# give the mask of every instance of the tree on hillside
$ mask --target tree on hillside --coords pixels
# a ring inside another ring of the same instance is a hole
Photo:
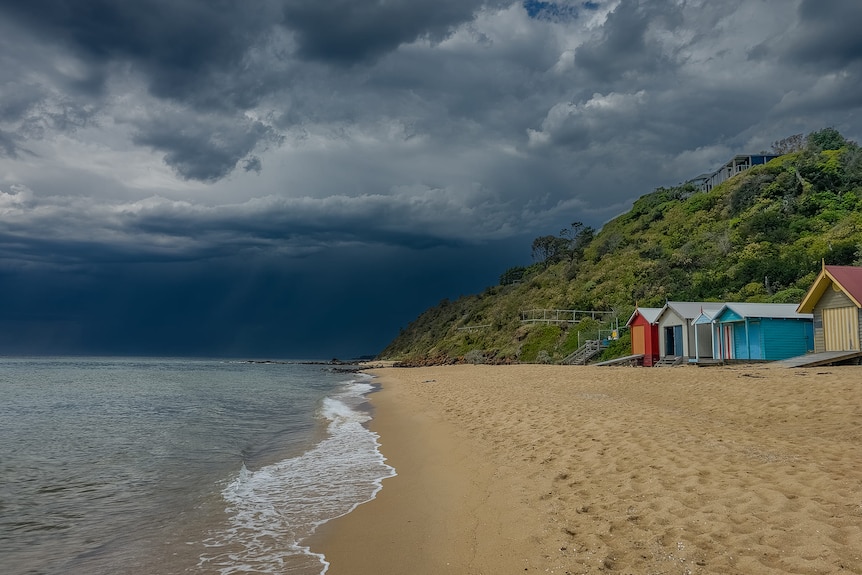
[[[782,155],[803,150],[804,149],[805,141],[803,134],[798,133],[776,141],[771,146],[773,154]]]
[[[828,127],[821,130],[812,132],[807,136],[806,141],[807,145],[812,151],[819,152],[827,150],[838,150],[849,143],[834,127]]]
[[[522,281],[527,269],[526,267],[519,266],[515,266],[508,269],[500,276],[499,281],[500,285],[510,285]]]
[[[560,237],[567,241],[567,248],[568,254],[571,260],[577,260],[582,256],[584,248],[591,242],[595,234],[595,230],[589,226],[585,226],[581,221],[576,221],[571,224],[569,228],[563,228],[560,232]]]
[[[532,244],[532,256],[534,260],[550,265],[560,261],[567,251],[568,245],[568,239],[551,235],[536,237]]]
[[[595,236],[595,229],[589,226],[582,226],[579,230],[574,239],[573,252],[573,257],[579,257],[583,254],[583,250],[591,243]]]

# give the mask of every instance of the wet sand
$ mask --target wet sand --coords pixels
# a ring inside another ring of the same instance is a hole
[[[372,428],[381,434],[381,449],[399,476],[385,480],[377,498],[323,527],[311,545],[331,561],[329,575],[577,573],[699,574],[862,573],[862,367],[791,369],[765,366],[645,368],[553,366],[467,366],[405,369],[389,368],[373,371],[384,388],[371,397],[376,410]]]

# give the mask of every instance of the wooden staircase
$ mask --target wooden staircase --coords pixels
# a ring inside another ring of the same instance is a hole
[[[683,356],[665,356],[653,365],[653,367],[671,367],[681,365],[683,361]]]
[[[600,353],[604,347],[600,340],[589,340],[560,362],[563,364],[570,365],[585,365],[591,359]]]

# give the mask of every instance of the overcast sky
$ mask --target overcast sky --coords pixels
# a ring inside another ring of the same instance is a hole
[[[644,194],[714,169],[734,154],[767,150],[776,139],[831,126],[852,140],[862,140],[862,3],[857,0],[611,0],[607,1],[403,0],[0,0],[0,353],[96,353],[331,358],[376,353],[427,306],[493,285],[506,268],[530,263],[529,242],[577,220],[598,228]]]

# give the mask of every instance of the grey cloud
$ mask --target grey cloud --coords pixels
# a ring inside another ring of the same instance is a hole
[[[17,86],[6,84],[8,90],[0,100],[0,127],[6,125],[6,131],[0,129],[3,155],[14,158],[18,157],[22,143],[28,139],[41,139],[48,133],[60,132],[69,133],[89,125],[93,122],[98,111],[96,106],[84,103],[59,95],[48,94],[37,89],[16,90]]]
[[[63,93],[62,101],[55,94],[47,100],[32,93],[30,99],[7,103],[31,111],[14,125],[1,126],[8,134],[1,149],[6,156],[15,155],[19,140],[42,137],[51,131],[72,130],[83,125],[107,105],[108,79],[126,74],[141,79],[155,101],[150,104],[162,109],[158,101],[187,110],[192,117],[208,112],[214,117],[197,126],[185,118],[178,123],[139,125],[133,142],[163,152],[165,160],[182,178],[210,182],[226,177],[240,162],[244,170],[260,172],[261,158],[250,154],[280,141],[273,127],[246,120],[243,113],[264,103],[285,120],[282,129],[324,116],[331,122],[336,107],[323,108],[316,88],[350,93],[352,79],[339,79],[340,73],[298,71],[304,57],[320,62],[356,62],[377,57],[419,37],[442,38],[455,26],[470,19],[486,1],[472,0],[371,2],[367,1],[318,2],[269,0],[250,7],[232,2],[210,2],[203,0],[149,0],[131,3],[96,0],[37,0],[0,5],[0,19],[15,23],[16,34],[25,29],[59,53],[66,50],[76,60],[77,72],[69,78],[51,68],[46,76],[49,90]],[[348,104],[344,110],[356,110],[352,121],[367,111]],[[286,114],[284,101],[296,103]]]
[[[475,11],[483,5],[488,4],[488,0],[392,0],[385,2],[374,0],[332,0],[325,2],[314,0],[287,0],[283,6],[284,24],[297,34],[300,55],[312,59],[352,64],[377,57],[396,48],[401,44],[410,42],[422,37],[437,39],[445,37],[455,26],[471,20]]]
[[[100,0],[35,0],[31,2],[6,3],[0,7],[0,19],[19,23],[20,30],[30,30],[33,36],[44,39],[41,50],[54,46],[53,61],[42,55],[41,86],[29,86],[7,81],[0,103],[0,116],[18,115],[17,122],[7,123],[6,130],[11,134],[2,149],[9,155],[10,146],[25,138],[41,138],[52,132],[67,132],[86,125],[107,105],[107,80],[114,76],[120,78],[129,73],[141,79],[156,99],[150,104],[157,109],[167,107],[158,100],[186,109],[188,118],[173,117],[169,124],[156,120],[140,127],[133,142],[164,152],[165,162],[184,178],[210,182],[225,176],[254,149],[264,148],[278,140],[272,129],[244,117],[243,112],[271,93],[272,69],[262,61],[253,66],[251,48],[264,45],[272,25],[272,2],[257,3],[254,9],[232,2],[210,2],[201,0],[124,2],[107,2]],[[60,71],[56,62],[72,59],[76,70],[71,76]],[[208,126],[192,124],[209,110]]]
[[[0,130],[0,156],[4,156],[12,158],[16,158],[18,153],[16,140],[12,135]]]
[[[682,23],[680,9],[674,3],[665,1],[638,2],[631,0],[624,0],[609,14],[605,24],[597,31],[597,36],[578,47],[575,53],[575,60],[578,67],[589,72],[591,76],[604,82],[612,82],[620,80],[628,74],[638,77],[647,76],[656,72],[670,64],[668,55],[663,53],[661,46],[651,40],[648,33],[651,27],[659,26],[671,30]]]
[[[281,142],[281,136],[270,127],[259,121],[243,118],[196,114],[191,110],[173,110],[139,122],[138,132],[134,139],[135,143],[153,148],[165,153],[164,159],[182,178],[211,182],[219,180],[231,172],[241,160],[245,166],[260,167],[260,159],[250,154],[262,144]]]
[[[282,60],[294,58],[349,63],[375,58],[417,38],[442,39],[456,26],[472,19],[476,10],[487,4],[505,4],[491,0],[396,0],[382,3],[375,0],[342,0],[326,2],[311,0],[265,0],[250,6],[228,1],[212,2],[204,0],[144,0],[137,2],[107,2],[103,0],[35,0],[0,6],[0,14],[19,22],[50,42],[66,46],[90,65],[89,83],[96,85],[110,62],[128,62],[147,77],[150,91],[156,96],[217,107],[234,99],[254,101],[253,91],[233,88],[261,89],[274,80],[265,71],[266,61],[254,61],[262,54]],[[232,77],[216,97],[210,91],[224,81],[225,73]],[[283,26],[295,37],[296,54],[289,38],[278,35]],[[268,55],[272,40],[277,44]]]
[[[253,155],[246,158],[243,162],[243,170],[246,172],[254,172],[259,174],[262,169],[262,163],[260,157]]]
[[[3,93],[0,97],[0,154],[17,159],[19,151],[18,147],[21,141],[28,137],[39,137],[42,132],[42,124],[39,120],[38,108],[44,101],[46,97],[43,91],[35,87],[7,81],[3,86]]]
[[[81,128],[93,125],[100,109],[102,93],[94,94],[87,87],[93,76],[86,65],[79,65],[75,58],[65,54],[52,52],[45,43],[35,42],[32,36],[5,19],[0,8],[0,95],[0,129],[5,135],[0,154],[9,157],[20,157],[20,152],[28,150],[28,141],[39,140],[57,133],[72,133]]]
[[[832,70],[855,64],[858,74],[859,66],[862,61],[862,36],[859,32],[859,24],[862,20],[862,3],[851,0],[802,0],[799,10],[800,29],[789,35],[788,55],[794,60],[808,64],[827,67]]]
[[[46,95],[44,91],[36,86],[23,84],[9,81],[3,84],[3,95],[0,99],[0,121],[5,122],[13,122],[22,120],[31,110],[35,105],[44,100]]]
[[[122,229],[132,237],[139,232],[149,235],[167,236],[172,235],[190,240],[192,246],[197,243],[217,245],[228,251],[235,250],[238,245],[279,248],[317,248],[345,243],[374,244],[423,248],[435,245],[448,245],[473,242],[493,237],[497,224],[491,223],[499,217],[489,205],[488,224],[481,226],[465,227],[464,207],[451,202],[451,196],[444,191],[420,189],[408,196],[363,195],[358,197],[332,196],[325,199],[268,197],[241,204],[212,207],[155,200],[143,204],[123,217]]]
[[[700,147],[711,138],[740,146],[751,131],[768,129],[770,112],[799,114],[826,100],[853,110],[852,80],[841,82],[848,95],[838,98],[774,81],[788,78],[804,85],[810,78],[772,61],[762,79],[747,75],[731,50],[696,64],[704,69],[716,66],[716,81],[700,84],[708,73],[686,67],[685,58],[663,43],[669,37],[687,38],[688,47],[710,55],[713,44],[732,45],[733,25],[714,26],[717,17],[751,3],[722,3],[721,8],[676,2],[621,1],[607,19],[593,22],[516,20],[524,5],[516,2],[499,17],[480,2],[267,2],[254,15],[242,12],[248,8],[227,5],[215,16],[203,2],[148,2],[147,10],[169,20],[161,31],[151,16],[138,17],[142,8],[118,3],[92,22],[84,16],[97,4],[82,1],[83,15],[70,15],[73,26],[63,27],[57,9],[74,5],[56,0],[35,0],[47,13],[37,17],[34,7],[19,8],[17,17],[42,30],[61,26],[60,37],[88,58],[92,70],[108,70],[107,61],[129,61],[155,97],[142,102],[148,116],[125,121],[135,127],[132,142],[158,151],[181,178],[211,183],[237,171],[237,178],[266,174],[270,166],[267,150],[276,147],[285,133],[294,154],[319,145],[331,159],[313,167],[291,163],[299,189],[284,192],[317,195],[327,193],[374,194],[418,183],[445,189],[466,180],[497,188],[500,195],[517,204],[520,192],[509,180],[494,177],[512,163],[508,155],[522,154],[525,181],[555,182],[574,173],[570,167],[544,163],[541,158],[559,152],[561,162],[587,171],[623,150],[637,168],[650,169],[644,148],[659,148],[667,156]],[[52,123],[17,124],[19,131],[74,126],[76,115],[51,115]],[[643,90],[643,101],[631,110],[586,105],[634,95]],[[187,51],[178,37],[189,18],[198,20],[188,28],[189,39],[216,38],[217,46],[194,46]],[[457,29],[455,40],[442,46],[422,43],[395,49],[419,37],[440,38]],[[125,36],[95,37],[107,23],[116,24]],[[585,150],[603,151],[589,162],[563,155]],[[554,70],[563,53],[574,54],[574,67]],[[482,163],[471,163],[463,158],[474,148],[486,153]],[[549,206],[569,191],[551,183]],[[322,62],[355,63],[363,60],[368,66],[327,68]],[[15,131],[6,126],[5,151],[16,144]],[[601,6],[587,2],[581,16],[601,13]],[[813,14],[792,35],[800,39],[813,21]],[[389,126],[399,134],[378,134],[379,126]],[[631,183],[612,192],[623,199]],[[784,109],[773,108],[784,95]],[[272,113],[260,121],[257,112]],[[527,129],[534,137],[527,147]],[[162,45],[144,49],[158,40]]]
[[[57,262],[64,265],[89,262],[182,261],[219,257],[233,257],[243,253],[274,252],[296,257],[345,244],[388,246],[417,249],[468,244],[500,237],[499,230],[509,225],[500,206],[484,205],[484,225],[470,224],[471,212],[455,201],[452,192],[425,188],[397,197],[374,195],[356,197],[336,196],[322,199],[267,197],[240,204],[212,206],[156,197],[131,203],[108,202],[86,197],[38,197],[24,188],[0,194],[0,221],[4,230],[0,237],[0,261]]]
[[[235,64],[245,51],[255,31],[266,17],[268,1],[252,10],[231,1],[211,2],[203,0],[149,0],[137,2],[109,2],[102,0],[33,0],[26,2],[5,3],[0,9],[0,14],[13,18],[32,28],[42,37],[66,45],[96,65],[113,60],[129,60],[144,66],[152,74],[166,73],[174,83],[174,92],[181,89],[215,67]],[[169,82],[165,81],[157,84],[167,91]],[[172,70],[182,70],[186,75],[173,74]]]

